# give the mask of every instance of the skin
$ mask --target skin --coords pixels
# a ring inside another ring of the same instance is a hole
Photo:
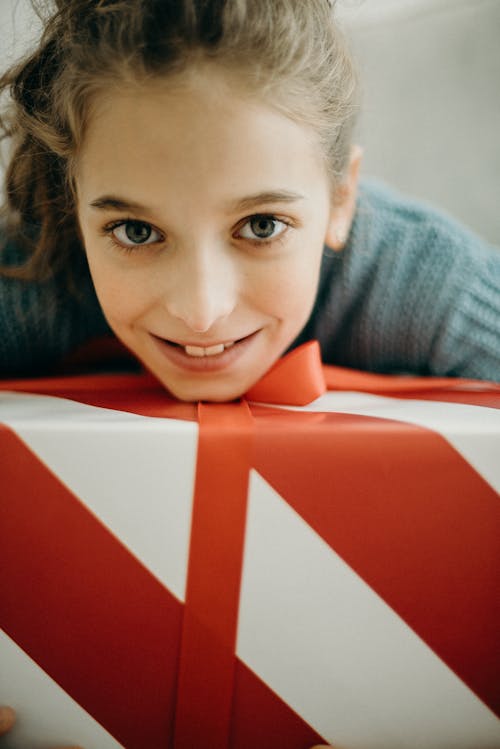
[[[11,729],[14,724],[15,720],[15,712],[9,707],[0,707],[0,736],[5,734]]]
[[[313,132],[288,118],[267,103],[245,93],[245,87],[216,69],[206,69],[138,88],[117,87],[95,103],[75,172],[78,220],[98,298],[112,330],[173,395],[182,400],[226,401],[240,396],[263,375],[295,339],[310,315],[317,289],[323,245],[339,249],[352,221],[360,153],[355,150],[343,190],[333,198],[322,155]],[[250,337],[244,346],[236,345],[227,364],[214,371],[189,371],[164,354],[173,349],[162,341],[206,347]],[[106,195],[139,205],[130,208],[102,205]],[[128,223],[105,232],[105,228],[128,219]]]
[[[10,707],[6,706],[0,706],[0,736],[5,735],[13,728],[16,721],[16,714],[14,710]],[[73,746],[68,746],[64,747],[59,747],[56,749],[81,749],[81,747]]]

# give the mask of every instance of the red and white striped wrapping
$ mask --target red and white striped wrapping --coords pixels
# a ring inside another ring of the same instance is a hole
[[[77,743],[87,749],[256,749],[304,749],[324,740],[341,749],[492,749],[500,746],[499,591],[500,392],[442,391],[432,395],[390,397],[357,392],[329,392],[304,408],[249,404],[191,406],[175,403],[142,378],[94,376],[0,392],[0,569],[0,703],[17,706],[21,719],[9,745],[12,749]]]

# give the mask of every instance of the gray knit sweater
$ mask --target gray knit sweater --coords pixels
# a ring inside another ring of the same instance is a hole
[[[317,299],[309,321],[292,347],[312,338],[319,339],[324,362],[379,372],[404,372],[500,380],[500,250],[489,246],[451,219],[421,204],[403,199],[380,183],[371,181],[362,183],[356,214],[345,249],[340,254],[325,250]],[[59,280],[36,284],[0,278],[0,377],[46,375],[55,370],[62,359],[85,341],[110,332],[99,307],[86,266],[82,266],[79,282],[80,299],[73,297]],[[4,248],[3,257],[8,261],[17,255],[11,243]]]

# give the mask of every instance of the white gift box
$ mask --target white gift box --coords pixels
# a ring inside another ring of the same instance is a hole
[[[167,401],[163,394],[127,384],[133,379],[92,376],[46,389],[0,392],[2,498],[0,554],[4,592],[0,601],[0,703],[15,705],[21,718],[9,744],[13,749],[77,743],[87,749],[176,747],[200,745],[236,749],[276,747],[304,749],[322,740],[346,749],[489,749],[500,746],[498,648],[493,648],[499,620],[498,551],[500,464],[500,394],[492,395],[488,406],[423,398],[387,397],[355,392],[329,392],[303,409],[252,404],[244,408],[252,426],[241,444],[239,428],[231,429],[231,409],[241,416],[241,404],[209,407],[211,422],[204,432],[203,410]],[[210,450],[211,440],[225,439],[203,470],[212,473],[196,562],[191,535],[200,479],[201,431]],[[240,542],[228,553],[235,474],[238,461],[245,467],[246,497],[234,498],[235,515],[244,511]],[[238,581],[237,602],[228,604],[220,564]],[[233,651],[222,613],[236,605]],[[189,594],[190,564],[198,567],[203,590]],[[179,672],[184,658],[200,667],[187,669],[179,698]],[[188,634],[186,609],[188,601],[206,601],[188,607],[196,630]]]

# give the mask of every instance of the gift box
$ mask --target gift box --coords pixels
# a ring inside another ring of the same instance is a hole
[[[0,392],[1,492],[0,703],[15,705],[21,718],[8,746],[21,749],[79,743],[83,748],[171,749],[305,749],[321,742],[348,749],[492,749],[500,746],[499,589],[500,387],[493,384],[369,375],[324,367],[330,390],[303,406],[251,399],[228,404],[184,404],[173,401],[149,375],[93,375],[4,383]],[[280,372],[276,382],[286,390],[290,380]]]

